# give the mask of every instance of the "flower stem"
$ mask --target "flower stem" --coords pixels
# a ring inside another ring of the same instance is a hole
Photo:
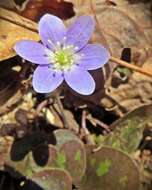
[[[56,94],[55,98],[56,100],[56,102],[60,110],[60,112],[64,126],[64,128],[69,129],[69,125],[66,117],[62,103],[60,99],[59,94]]]
[[[111,56],[110,61],[111,59],[111,61],[123,66],[135,71],[148,76],[151,77],[152,77],[152,72],[150,72],[147,70],[132,64],[126,62],[117,58]]]
[[[82,132],[86,140],[87,144],[91,145],[95,145],[95,143],[87,127],[86,121],[87,117],[87,113],[86,110],[83,110],[82,113],[81,128],[82,126],[81,130],[81,134]]]

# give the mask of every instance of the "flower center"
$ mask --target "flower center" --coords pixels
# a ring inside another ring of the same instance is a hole
[[[69,70],[72,66],[73,65],[77,63],[78,63],[79,59],[80,59],[80,55],[76,54],[75,51],[79,48],[72,46],[74,45],[65,45],[66,38],[63,38],[63,42],[62,43],[58,42],[54,45],[50,40],[47,42],[51,43],[52,46],[53,44],[55,51],[53,52],[47,52],[47,55],[49,59],[51,64],[53,65],[53,69],[58,70]]]
[[[55,62],[55,65],[56,63],[59,67],[63,68],[64,67],[71,66],[73,64],[74,60],[74,54],[73,56],[72,52],[69,51],[69,52],[63,49],[60,50],[55,52],[54,58]]]

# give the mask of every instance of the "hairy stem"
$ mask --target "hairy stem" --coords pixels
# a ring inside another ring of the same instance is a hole
[[[64,128],[69,129],[69,125],[65,114],[64,111],[64,109],[62,103],[58,94],[57,93],[55,97],[56,101],[56,102],[59,108],[61,117],[64,125]]]

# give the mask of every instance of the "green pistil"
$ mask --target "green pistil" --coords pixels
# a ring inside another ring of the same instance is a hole
[[[72,62],[73,58],[72,60],[72,55],[69,55],[63,51],[60,51],[56,53],[55,58],[56,62],[60,64],[61,66],[65,66]]]
[[[68,51],[61,49],[63,50],[56,51],[54,57],[54,67],[57,69],[64,69],[62,70],[66,69],[69,69],[74,62],[74,56],[72,52]]]

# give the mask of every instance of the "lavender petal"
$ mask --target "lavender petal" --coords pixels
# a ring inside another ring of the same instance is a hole
[[[61,72],[56,72],[51,68],[47,66],[38,66],[34,72],[33,79],[33,87],[36,92],[41,93],[49,93],[55,90],[63,81],[63,77]]]
[[[74,45],[74,46],[78,47],[78,50],[85,46],[89,40],[92,34],[95,27],[95,23],[93,18],[90,16],[82,16],[80,17],[68,28],[66,36],[67,37],[66,44],[69,45]]]
[[[23,58],[33,63],[40,64],[47,64],[45,65],[49,64],[49,61],[47,57],[45,56],[46,52],[51,51],[49,50],[44,46],[40,43],[34,41],[28,40],[22,40],[18,42],[17,42],[14,47],[15,50],[17,54],[21,56]]]
[[[86,45],[81,51],[79,51],[78,55],[79,53],[81,57],[79,62],[79,66],[85,69],[86,70],[92,70],[97,69],[101,67],[106,63],[107,63],[110,58],[110,55],[108,50],[101,45],[97,44],[90,44]]]
[[[40,19],[39,26],[39,34],[43,43],[47,46],[51,48],[52,49],[54,49],[54,45],[58,42],[61,42],[63,39],[66,33],[66,29],[64,24],[62,20],[59,18],[50,14],[46,14]]]
[[[65,80],[70,87],[78,93],[84,95],[89,95],[93,93],[95,89],[95,84],[94,80],[90,74],[89,75],[88,71],[82,69],[76,66],[74,66],[70,71],[66,71],[64,74],[64,76]]]

